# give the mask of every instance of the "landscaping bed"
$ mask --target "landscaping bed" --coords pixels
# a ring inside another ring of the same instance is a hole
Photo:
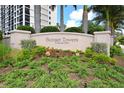
[[[3,88],[29,88],[79,88],[124,88],[124,66],[118,64],[123,63],[123,58],[120,62],[117,57],[114,59],[109,57],[104,54],[92,52],[90,49],[87,49],[86,52],[76,51],[68,51],[70,50],[65,51],[57,49],[50,48],[46,48],[37,46],[38,47],[32,48],[34,49],[14,50],[9,51],[4,55],[4,59],[0,62],[0,87]],[[114,62],[116,58],[117,62]]]

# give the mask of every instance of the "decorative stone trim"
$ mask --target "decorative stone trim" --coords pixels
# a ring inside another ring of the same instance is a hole
[[[31,32],[29,31],[17,30],[13,30],[15,31],[10,31],[11,35],[13,33],[22,33],[27,34],[31,34]]]

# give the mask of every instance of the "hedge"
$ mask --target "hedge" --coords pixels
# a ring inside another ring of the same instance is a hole
[[[27,26],[18,26],[17,29],[18,30],[31,31],[32,34],[36,32],[35,31],[33,27]]]
[[[82,33],[81,29],[77,27],[71,27],[66,29],[65,28],[65,32],[75,32]]]
[[[58,28],[55,26],[47,26],[43,27],[40,31],[40,33],[49,32],[60,32]]]

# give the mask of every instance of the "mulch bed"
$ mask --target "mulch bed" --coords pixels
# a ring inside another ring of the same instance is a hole
[[[122,66],[124,67],[124,58],[123,58],[120,56],[116,56],[114,57],[117,61],[117,65]]]

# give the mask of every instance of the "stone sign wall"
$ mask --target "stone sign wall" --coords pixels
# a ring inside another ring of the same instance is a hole
[[[89,35],[77,33],[61,32],[50,32],[48,33],[43,33],[31,35],[31,39],[36,40],[37,44],[38,45],[42,45],[47,47],[51,47],[60,49],[69,50],[83,50],[83,51],[88,47],[90,47],[91,43],[92,41],[93,43],[93,35]]]
[[[96,32],[92,35],[81,33],[65,32],[56,32],[40,33],[32,34],[28,31],[15,30],[17,31],[12,31],[10,37],[10,43],[11,47],[20,49],[21,47],[20,42],[21,44],[21,40],[23,40],[32,39],[36,41],[37,45],[41,46],[57,48],[57,49],[70,50],[80,50],[85,51],[86,48],[91,46],[91,43],[94,42],[106,43],[108,47],[108,56],[110,51],[110,46],[112,45],[112,41],[110,33],[110,31]]]

